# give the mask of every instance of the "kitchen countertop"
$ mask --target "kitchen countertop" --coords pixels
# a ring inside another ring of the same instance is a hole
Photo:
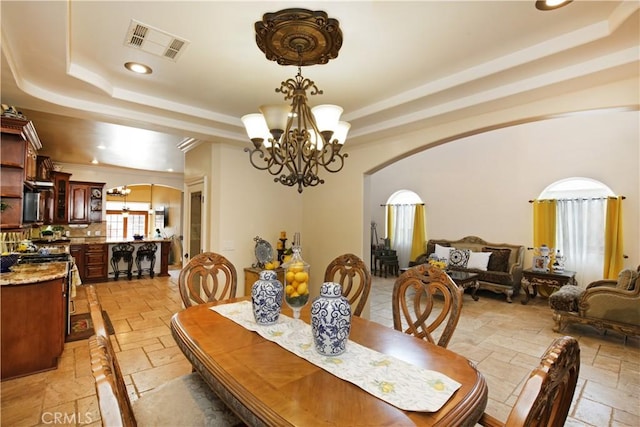
[[[107,239],[104,237],[83,237],[79,238],[70,238],[70,244],[105,244],[132,243],[137,244],[135,243],[162,242],[170,242],[172,239],[145,239],[141,240],[127,239]]]
[[[48,262],[50,263],[32,264],[18,264],[11,267],[11,272],[4,273],[0,274],[0,286],[9,285],[18,285],[42,282],[59,278],[66,277],[68,273],[68,263],[64,262]]]

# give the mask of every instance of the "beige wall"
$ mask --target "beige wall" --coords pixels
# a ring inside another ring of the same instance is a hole
[[[274,254],[280,231],[286,231],[289,238],[302,229],[302,206],[300,198],[296,190],[273,182],[273,177],[266,172],[256,170],[248,165],[248,156],[241,146],[213,143],[204,143],[185,154],[190,178],[204,174],[207,178],[209,188],[207,205],[210,213],[208,238],[209,250],[222,254],[230,260],[238,270],[239,284],[238,291],[241,296],[244,291],[244,269],[257,261],[254,254],[255,237],[258,236],[270,242],[274,249]],[[207,164],[211,165],[207,171]]]
[[[638,109],[638,80],[633,79],[593,88],[587,92],[566,94],[480,116],[472,116],[448,122],[441,120],[439,124],[417,131],[350,146],[348,140],[345,148],[349,153],[348,163],[340,174],[325,177],[327,182],[318,188],[305,191],[302,201],[304,222],[302,232],[307,261],[313,266],[326,266],[331,259],[341,252],[351,251],[368,260],[370,239],[370,214],[382,201],[373,199],[373,178],[364,178],[390,162],[458,135],[473,133],[480,130],[555,113],[631,105]],[[544,158],[545,152],[535,145],[516,153],[516,147],[496,145],[497,153],[482,153],[488,163],[487,172],[479,176],[470,177],[465,174],[466,182],[476,181],[482,193],[493,198],[499,193],[507,174],[512,187],[518,189],[518,194],[501,201],[499,207],[523,218],[519,225],[511,221],[507,231],[499,231],[493,219],[497,213],[489,214],[486,206],[481,219],[471,226],[444,221],[446,213],[440,215],[437,223],[429,225],[430,229],[438,225],[438,234],[461,236],[465,234],[460,227],[483,237],[526,244],[531,234],[528,199],[535,197],[555,176],[560,177],[565,174],[562,158],[555,158],[547,166],[533,167],[526,157]],[[630,144],[629,162],[624,163],[627,170],[616,174],[615,178],[603,177],[593,173],[601,168],[590,162],[591,170],[580,170],[575,166],[575,174],[589,175],[611,185],[614,190],[626,194],[626,215],[629,225],[625,236],[630,257],[629,264],[638,264],[638,217],[639,178],[637,165],[640,158],[637,146],[639,139],[636,133],[635,148]],[[448,170],[460,170],[457,165],[472,165],[480,149],[469,141],[465,144],[452,142],[441,154],[449,160]],[[471,216],[474,212],[473,203],[466,204],[462,198],[452,196],[447,203],[462,205]],[[444,200],[444,192],[454,193],[442,179],[436,182],[439,200]],[[589,156],[591,148],[573,141],[579,152],[575,154],[583,159]],[[499,164],[510,161],[508,173],[500,173]],[[317,292],[320,281],[312,279],[312,293]],[[473,201],[484,204],[482,197],[474,196]],[[559,121],[545,121],[549,125],[561,125]],[[620,178],[626,173],[629,179],[624,184]],[[573,163],[570,157],[564,161],[566,165]],[[598,140],[597,146],[610,142]],[[628,159],[624,153],[617,159]],[[501,161],[507,153],[512,157]],[[465,190],[465,199],[471,191]],[[430,167],[428,162],[421,169]]]
[[[378,236],[384,237],[384,208],[380,207],[394,191],[405,188],[416,192],[426,204],[428,237],[456,239],[469,235],[476,235],[491,242],[506,242],[532,247],[532,209],[528,200],[535,199],[546,186],[558,180],[576,176],[587,177],[601,181],[618,194],[627,196],[624,206],[625,246],[630,266],[635,266],[639,260],[638,235],[638,172],[640,113],[632,112],[604,112],[540,121],[493,131],[465,138],[432,148],[397,162],[372,175],[371,208],[374,220],[380,225]],[[525,266],[530,266],[530,252]]]

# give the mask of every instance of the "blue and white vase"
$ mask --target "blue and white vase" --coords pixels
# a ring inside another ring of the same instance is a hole
[[[271,270],[262,270],[259,275],[259,279],[252,286],[251,296],[254,316],[257,324],[262,325],[271,325],[278,321],[282,306],[284,289],[282,284],[277,278],[276,272]]]
[[[327,356],[334,356],[342,354],[346,349],[346,345],[349,337],[351,324],[351,308],[347,299],[342,296],[342,287],[339,283],[329,282],[324,282],[321,287],[319,296],[315,298],[311,306],[311,324],[315,347],[320,354]]]

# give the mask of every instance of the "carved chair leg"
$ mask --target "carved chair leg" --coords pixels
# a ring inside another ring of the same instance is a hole
[[[510,289],[505,292],[507,301],[508,303],[512,303],[512,299],[513,291],[514,290]]]
[[[555,332],[560,332],[563,328],[562,321],[562,317],[560,314],[556,313],[553,314],[553,319],[555,323],[553,328],[551,329]]]

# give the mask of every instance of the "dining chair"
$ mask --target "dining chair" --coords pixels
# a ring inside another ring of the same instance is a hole
[[[104,324],[101,305],[94,287],[90,286],[86,290],[95,333],[89,340],[90,359],[102,425],[131,427],[140,426],[181,426],[202,425],[222,427],[237,427],[245,425],[220,399],[196,372],[176,377],[145,393],[133,402],[129,398],[125,380],[118,362],[116,354]]]
[[[209,302],[231,298],[236,296],[237,282],[237,273],[233,264],[222,255],[212,252],[204,252],[192,258],[189,262],[180,272],[178,283],[181,297],[185,307],[189,307],[195,304],[201,304]]]
[[[364,261],[354,254],[348,253],[339,256],[329,263],[325,271],[324,281],[340,283],[342,286],[342,295],[348,299],[351,306],[353,315],[360,316],[366,304],[371,288],[372,277],[370,272]]]
[[[481,417],[479,424],[486,427],[514,427],[518,426],[545,427],[560,427],[564,426],[573,398],[579,373],[580,363],[580,348],[577,340],[569,335],[555,339],[545,352],[538,366],[531,373],[524,385],[505,423],[485,413]]]
[[[461,313],[463,292],[444,271],[426,264],[422,264],[411,268],[402,273],[399,278],[395,281],[392,296],[392,308],[394,328],[432,343],[446,348],[457,325]],[[433,336],[437,333],[441,334],[438,340]]]

